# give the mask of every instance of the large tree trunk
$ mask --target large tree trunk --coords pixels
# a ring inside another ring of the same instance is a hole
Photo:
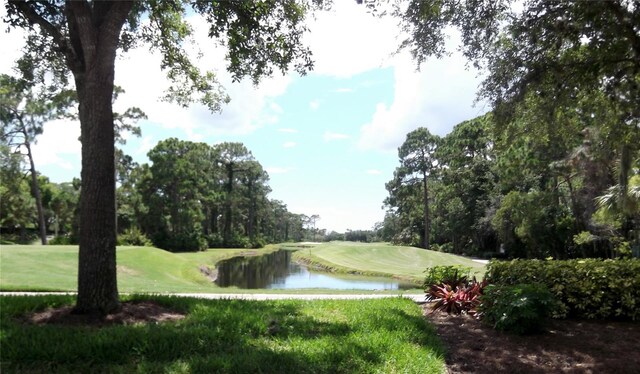
[[[74,75],[79,104],[79,115],[81,126],[82,160],[80,210],[80,241],[78,275],[78,293],[75,311],[79,313],[92,313],[107,314],[118,310],[120,306],[117,285],[116,258],[115,163],[114,128],[112,106],[115,58],[121,29],[132,6],[132,2],[96,2],[92,4],[81,2],[69,2],[69,25],[71,42],[74,47],[76,59],[68,62]]]

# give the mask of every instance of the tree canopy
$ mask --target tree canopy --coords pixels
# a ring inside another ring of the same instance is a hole
[[[65,87],[71,76],[77,95],[81,128],[82,158],[80,213],[80,243],[77,312],[107,313],[119,308],[115,255],[116,231],[114,122],[113,103],[115,56],[143,43],[152,50],[159,51],[162,57],[161,66],[172,84],[163,98],[184,105],[197,101],[218,112],[227,98],[212,72],[202,72],[191,58],[185,48],[192,30],[186,16],[188,10],[209,23],[209,36],[227,47],[227,68],[236,80],[248,76],[255,82],[277,70],[286,71],[291,65],[302,74],[312,67],[309,50],[300,43],[307,6],[297,1],[243,1],[239,2],[179,1],[12,1],[5,2],[7,13],[5,20],[11,27],[24,29],[28,34],[22,61],[34,72],[48,71],[59,86]]]

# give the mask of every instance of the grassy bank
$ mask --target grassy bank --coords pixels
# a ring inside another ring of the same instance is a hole
[[[204,265],[212,266],[219,261],[248,251],[240,249],[216,249],[195,253],[173,253],[150,247],[117,247],[117,265],[119,290],[123,292],[218,292],[223,291],[200,273],[199,266]],[[78,246],[3,245],[0,251],[0,289],[5,290],[74,291],[77,287]],[[265,253],[278,248],[273,245],[259,251]]]
[[[31,372],[141,372],[176,373],[202,372],[239,373],[327,373],[331,372],[354,373],[440,373],[444,371],[443,349],[432,327],[423,318],[420,308],[410,301],[399,299],[334,301],[274,301],[202,300],[184,298],[154,297],[157,302],[186,313],[187,317],[181,321],[147,325],[118,326],[98,328],[24,325],[18,318],[26,312],[73,303],[73,297],[0,297],[0,342],[1,372],[6,373]],[[275,323],[277,330],[269,329]]]
[[[233,249],[211,249],[207,251],[194,253],[173,253],[151,247],[117,247],[118,289],[124,293],[188,293],[255,292],[257,291],[218,287],[198,270],[202,266],[214,267],[216,262],[233,256],[262,254],[277,250],[281,246],[271,245],[259,250]],[[365,244],[338,242],[315,245],[282,245],[288,249],[297,249],[293,256],[299,261],[308,263],[315,267],[335,272],[402,278],[419,283],[424,276],[424,271],[428,266],[456,264],[473,267],[477,272],[484,272],[484,266],[462,257],[410,247],[401,247],[382,244]],[[78,246],[4,245],[0,248],[0,291],[77,291],[77,272]],[[306,290],[259,290],[260,293],[367,293],[367,291],[310,289]],[[380,293],[398,293],[393,291],[383,291]]]
[[[482,277],[485,270],[485,266],[460,256],[413,247],[394,246],[388,244],[378,243],[332,242],[321,244],[300,250],[294,253],[294,259],[328,271],[369,275],[394,276],[404,278],[418,283],[423,281],[425,268],[439,265],[460,265],[472,268],[472,273]]]

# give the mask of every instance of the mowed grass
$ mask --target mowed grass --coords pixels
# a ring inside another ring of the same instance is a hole
[[[156,324],[117,326],[97,328],[26,324],[20,320],[25,313],[73,303],[73,296],[48,296],[44,297],[0,297],[0,368],[2,373],[40,372],[180,373],[444,373],[443,348],[432,326],[426,322],[419,307],[409,300],[397,298],[371,300],[273,301],[205,300],[186,298],[133,296],[134,300],[151,300],[188,314],[182,321]]]
[[[211,249],[207,251],[194,253],[173,253],[151,247],[117,247],[118,288],[121,293],[151,293],[256,292],[252,290],[218,287],[198,270],[203,265],[213,269],[217,261],[239,255],[268,253],[281,247],[298,250],[293,257],[335,272],[404,278],[418,284],[423,280],[425,268],[437,265],[456,265],[469,266],[479,275],[484,274],[484,266],[463,257],[411,247],[402,247],[379,243],[370,244],[346,242],[332,242],[312,246],[291,244],[281,246],[271,245],[259,250],[233,249]],[[78,246],[5,245],[0,247],[0,291],[77,291]],[[367,293],[366,291],[309,289],[311,290],[261,290],[258,292],[281,293]]]
[[[205,252],[176,254],[151,247],[117,247],[118,285],[121,292],[218,292],[225,289],[218,288],[198,270],[200,265],[207,265],[211,267],[219,260],[241,254],[245,250],[235,249],[213,249]],[[77,291],[78,246],[7,245],[0,247],[0,289],[5,290],[70,291]],[[261,251],[274,250],[270,247]]]
[[[336,272],[359,272],[363,274],[404,277],[419,282],[423,280],[427,268],[439,265],[458,265],[472,268],[472,273],[481,278],[485,271],[485,266],[464,257],[414,247],[398,246],[382,243],[331,242],[316,245],[297,251],[293,257]]]

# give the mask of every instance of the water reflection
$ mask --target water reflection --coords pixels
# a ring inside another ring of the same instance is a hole
[[[386,278],[376,278],[353,276],[341,276],[333,274],[311,272],[304,267],[291,262],[291,251],[281,250],[273,253],[252,257],[237,257],[219,262],[216,284],[221,287],[235,286],[239,288],[250,289],[296,289],[311,288],[373,290],[386,290],[409,289],[415,287],[409,284],[402,284],[395,280]]]

